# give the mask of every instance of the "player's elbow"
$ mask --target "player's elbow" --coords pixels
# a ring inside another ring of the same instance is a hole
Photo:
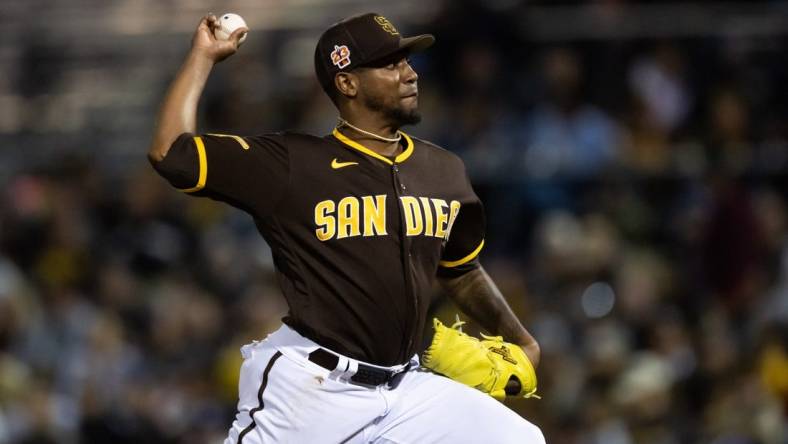
[[[161,151],[152,146],[147,153],[147,158],[152,165],[155,165],[163,160],[167,153]]]
[[[173,139],[164,141],[154,139],[148,150],[147,156],[152,165],[155,165],[163,161],[172,148],[182,140],[191,138],[192,134],[188,133],[182,133]]]
[[[149,161],[154,165],[164,160],[164,159],[171,148],[174,142],[168,143],[163,143],[154,141],[149,148],[147,155]]]
[[[170,182],[175,187],[181,189],[193,188],[198,181],[202,167],[193,142],[193,138],[191,134],[183,133],[172,144],[163,149],[158,149],[154,144],[149,151],[148,157],[153,167],[159,174]]]

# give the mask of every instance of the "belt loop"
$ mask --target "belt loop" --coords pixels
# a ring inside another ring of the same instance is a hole
[[[392,377],[388,383],[387,386],[389,390],[393,390],[397,388],[400,383],[405,376],[413,366],[412,367],[412,361],[405,365],[405,366],[401,371],[392,376]]]
[[[345,375],[348,368],[350,364],[350,360],[346,357],[342,355],[337,355],[338,359],[336,367],[331,371],[337,379],[345,379]]]
[[[345,374],[348,379],[354,376],[358,371],[358,362],[354,360],[348,360],[348,367],[345,373]]]

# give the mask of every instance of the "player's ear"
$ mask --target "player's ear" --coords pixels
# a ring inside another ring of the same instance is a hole
[[[358,89],[359,81],[358,77],[350,73],[344,72],[340,72],[336,74],[334,79],[335,85],[339,93],[349,98],[355,97],[358,93]]]

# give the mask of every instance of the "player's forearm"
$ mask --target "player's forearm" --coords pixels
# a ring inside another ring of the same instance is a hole
[[[476,321],[485,329],[493,334],[502,336],[506,341],[518,344],[523,348],[534,366],[538,365],[540,357],[540,352],[538,344],[531,334],[526,330],[514,314],[498,288],[483,268],[480,267],[457,278],[439,280],[448,295],[464,313]]]
[[[171,85],[161,105],[152,142],[148,154],[151,161],[157,162],[163,160],[171,145],[180,134],[187,132],[196,132],[196,116],[199,100],[214,63],[210,58],[192,50],[187,57]]]

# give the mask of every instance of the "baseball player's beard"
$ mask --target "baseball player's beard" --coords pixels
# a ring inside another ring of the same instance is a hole
[[[401,106],[391,106],[387,104],[380,98],[372,96],[365,96],[364,100],[366,107],[372,111],[380,112],[391,124],[397,128],[407,125],[413,125],[418,124],[421,120],[421,115],[416,107],[409,109],[405,109]]]

